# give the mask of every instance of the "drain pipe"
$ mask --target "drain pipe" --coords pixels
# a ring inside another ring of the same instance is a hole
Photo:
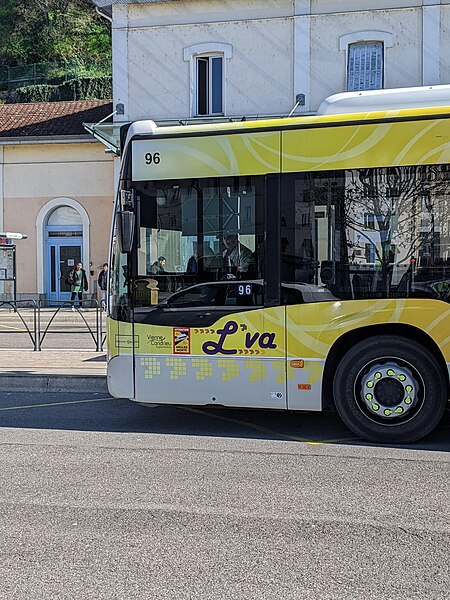
[[[112,17],[104,13],[100,10],[98,6],[95,7],[95,12],[101,16],[102,17],[106,19],[112,24],[113,22]]]

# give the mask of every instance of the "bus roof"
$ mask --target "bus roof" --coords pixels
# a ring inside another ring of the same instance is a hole
[[[450,115],[450,85],[388,89],[360,92],[352,92],[333,95],[323,101],[316,115],[289,117],[269,117],[261,119],[256,117],[243,117],[238,120],[230,120],[160,126],[152,120],[135,121],[129,126],[124,147],[134,138],[160,136],[208,135],[255,130],[300,128],[314,126],[398,119],[424,118],[442,115]]]
[[[372,90],[334,94],[325,99],[320,105],[317,114],[323,115],[368,112],[383,110],[394,110],[412,108],[422,108],[450,106],[450,85],[439,85],[437,86],[428,86]]]

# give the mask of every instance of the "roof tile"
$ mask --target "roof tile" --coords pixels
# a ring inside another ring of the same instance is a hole
[[[97,123],[112,113],[112,102],[108,100],[95,100],[93,101],[74,101],[43,103],[13,104],[0,105],[0,138],[52,136],[88,135],[83,126],[84,122]]]

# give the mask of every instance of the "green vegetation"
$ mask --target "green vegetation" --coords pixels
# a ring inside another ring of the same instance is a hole
[[[86,99],[111,97],[111,44],[109,23],[97,14],[91,0],[4,0],[0,0],[0,88],[6,92],[2,95],[6,101],[42,101],[46,99]],[[77,80],[76,86],[72,80]]]
[[[103,60],[111,55],[109,23],[95,12],[95,8],[90,0],[27,0],[0,0],[0,65],[15,66],[43,62],[62,62],[76,60],[81,65]]]
[[[112,81],[111,77],[81,77],[77,79],[69,81],[59,85],[46,85],[46,84],[26,86],[15,90],[15,101],[23,103],[64,101],[73,100],[112,99]]]

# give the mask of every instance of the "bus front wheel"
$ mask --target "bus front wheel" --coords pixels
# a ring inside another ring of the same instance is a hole
[[[333,386],[335,406],[344,423],[358,436],[371,441],[386,443],[404,443],[416,441],[431,432],[437,425],[442,417],[447,401],[447,386],[437,360],[425,347],[406,338],[383,335],[368,338],[356,344],[343,356],[336,369]]]

